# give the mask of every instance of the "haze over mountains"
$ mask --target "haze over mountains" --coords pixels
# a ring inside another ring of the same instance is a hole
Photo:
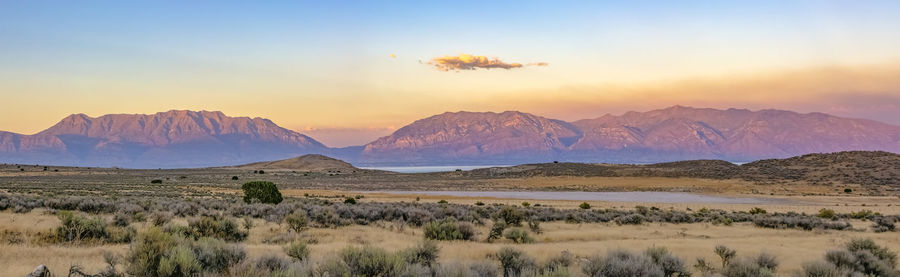
[[[779,110],[752,111],[740,109],[717,110],[675,106],[669,108],[644,112],[629,112],[620,116],[606,115],[598,118],[567,122],[515,111],[499,113],[450,112],[415,121],[391,134],[360,147],[330,148],[307,136],[278,126],[267,119],[227,116],[220,112],[171,111],[147,115],[114,114],[93,118],[82,114],[69,116],[49,129],[33,135],[0,132],[0,162],[13,163],[94,166],[117,166],[135,168],[158,168],[221,166],[290,158],[308,153],[327,154],[360,165],[516,164],[557,160],[584,162],[613,162],[644,163],[694,159],[719,159],[733,161],[747,161],[768,158],[780,158],[812,153],[852,150],[879,150],[900,153],[900,127],[870,120],[842,118],[820,113],[803,114]]]

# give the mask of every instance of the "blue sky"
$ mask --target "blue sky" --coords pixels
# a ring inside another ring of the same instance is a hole
[[[709,92],[691,92],[692,97],[661,98],[648,105],[625,105],[627,92],[615,91],[617,102],[599,92],[608,87],[629,88],[664,87],[687,79],[743,79],[834,66],[856,71],[896,64],[900,55],[900,1],[483,1],[264,1],[4,1],[0,6],[0,89],[13,107],[0,112],[0,130],[36,132],[69,113],[146,113],[171,109],[221,110],[234,115],[264,116],[293,129],[341,128],[392,129],[420,117],[449,110],[523,110],[569,119],[679,104],[829,111],[834,104],[798,105],[802,100],[703,102]],[[520,63],[547,62],[549,66],[442,73],[427,64],[432,58],[466,53]],[[857,88],[893,102],[898,97],[891,84]],[[581,102],[543,105],[547,94],[575,95]],[[892,115],[850,112],[842,115],[884,120]],[[587,101],[595,105],[573,113],[569,106]],[[797,98],[816,96],[815,92],[802,91]],[[854,79],[846,82],[870,84],[877,81]],[[23,115],[30,120],[10,119],[12,114]],[[849,110],[866,110],[864,105]]]

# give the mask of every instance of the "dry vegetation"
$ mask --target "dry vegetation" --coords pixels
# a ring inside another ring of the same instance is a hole
[[[0,276],[23,276],[44,263],[58,276],[74,271],[101,276],[185,276],[189,275],[238,276],[616,276],[842,276],[861,273],[876,276],[898,276],[895,253],[900,247],[895,224],[900,218],[900,200],[887,185],[857,184],[828,185],[789,181],[787,186],[772,180],[686,176],[609,176],[537,174],[533,176],[498,175],[496,171],[405,174],[373,171],[333,170],[306,172],[273,169],[261,170],[226,168],[168,170],[137,170],[5,165],[0,170]],[[364,191],[379,189],[415,190],[424,188],[451,190],[500,189],[610,191],[676,191],[779,199],[771,205],[682,203],[678,204],[623,202],[509,199],[390,194]],[[269,181],[278,184],[279,197],[267,197],[268,189],[251,190],[261,195],[245,198],[241,185],[253,181]],[[732,168],[713,161],[694,161],[691,168]],[[764,161],[753,168],[791,168],[777,161]],[[551,164],[564,171],[592,165]],[[893,180],[890,172],[876,174],[878,180]],[[649,167],[680,168],[685,164],[662,164]],[[854,175],[824,176],[830,181]],[[274,204],[258,203],[261,198]]]

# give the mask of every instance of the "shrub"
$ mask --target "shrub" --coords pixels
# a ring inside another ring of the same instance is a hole
[[[498,212],[498,218],[502,219],[507,225],[520,226],[524,218],[524,214],[519,210],[513,207],[509,206],[505,206]]]
[[[873,220],[872,228],[874,232],[880,233],[881,232],[891,232],[896,230],[895,222],[895,218],[882,216],[883,217],[878,217]]]
[[[541,234],[542,232],[542,230],[540,226],[540,222],[538,219],[534,218],[530,218],[527,223],[528,223],[528,226],[531,231],[537,234]]]
[[[126,258],[129,264],[127,271],[129,274],[137,276],[160,276],[159,272],[160,262],[164,255],[177,245],[176,238],[169,234],[163,232],[157,228],[152,228],[138,235],[136,242],[132,245]]]
[[[835,217],[835,211],[830,209],[829,209],[824,208],[820,210],[817,216],[820,218],[830,219],[834,219]]]
[[[113,220],[113,224],[117,226],[124,227],[130,225],[132,218],[133,217],[127,214],[128,213],[121,212],[117,212],[114,216]]]
[[[765,214],[768,212],[765,209],[757,207],[753,207],[749,212],[749,213],[754,215],[759,214]]]
[[[440,200],[436,203],[442,204],[446,204],[449,202],[443,199]]]
[[[205,216],[197,220],[190,221],[188,226],[192,232],[191,234],[194,238],[211,237],[225,240],[231,242],[242,241],[247,238],[248,233],[239,228],[238,224],[231,220]]]
[[[267,271],[272,272],[282,271],[289,268],[291,262],[284,258],[270,254],[267,254],[262,256],[256,260],[256,268],[263,269]]]
[[[426,224],[423,229],[425,238],[427,239],[440,240],[470,240],[474,238],[474,228],[470,224],[463,226],[464,225],[451,218],[447,218],[440,221],[433,221]]]
[[[743,260],[741,261],[731,263],[721,271],[724,277],[775,277],[774,271],[770,269],[762,266],[750,260]]]
[[[662,277],[666,276],[663,270],[659,265],[654,263],[652,259],[644,255],[635,254],[621,250],[615,250],[609,252],[606,257],[602,257],[595,255],[582,262],[582,271],[589,276],[639,276]]]
[[[308,225],[308,220],[306,214],[306,212],[302,211],[296,211],[284,217],[284,221],[290,229],[298,233],[304,230]]]
[[[172,214],[171,213],[161,212],[155,212],[157,213],[153,213],[150,217],[150,220],[153,226],[162,226],[169,222],[172,218]]]
[[[725,246],[721,245],[717,245],[714,250],[715,254],[721,258],[722,262],[722,268],[725,268],[733,259],[736,255],[736,251]]]
[[[182,245],[176,245],[175,247],[168,250],[164,256],[160,257],[159,265],[157,269],[159,276],[192,276],[199,273],[202,269],[202,267],[197,259],[196,255],[188,246]]]
[[[637,225],[641,224],[645,221],[645,217],[643,215],[639,214],[627,214],[629,215],[620,216],[616,218],[615,217],[615,222],[620,225]]]
[[[104,239],[108,237],[106,226],[106,224],[100,217],[88,218],[78,215],[77,215],[70,211],[60,211],[57,215],[61,222],[61,226],[57,227],[56,233],[58,238],[62,241],[80,241],[84,239]]]
[[[815,261],[817,262],[808,263],[803,265],[802,270],[798,276],[803,277],[838,277],[849,276],[849,274],[845,269],[841,269],[830,263],[822,261]]]
[[[274,183],[265,181],[255,181],[253,182],[249,182],[242,185],[242,189],[244,193],[244,202],[249,203],[255,200],[261,203],[272,204],[279,204],[283,199],[281,194]]]
[[[579,205],[580,210],[581,209],[585,209],[586,210],[591,209],[591,205],[589,203],[585,202],[584,202]]]
[[[496,257],[500,262],[504,277],[515,276],[520,276],[522,272],[528,269],[534,269],[536,266],[534,259],[528,256],[522,251],[509,247],[504,247],[497,252]]]
[[[346,197],[343,203],[348,204],[352,204],[350,205],[357,204],[357,200],[354,198],[350,197]]]
[[[845,188],[843,191],[846,193],[852,193],[853,190],[849,188]]]
[[[152,179],[150,183],[153,184],[161,184],[164,182],[160,179],[154,179],[153,181]]]
[[[570,266],[575,263],[575,258],[572,254],[567,251],[562,251],[559,255],[551,258],[544,267],[548,271],[553,271],[553,272],[564,269]]]
[[[230,267],[242,261],[246,257],[246,253],[242,247],[238,245],[229,244],[222,240],[208,237],[198,239],[193,245],[193,249],[200,264],[204,270],[212,272],[221,272]]]
[[[663,270],[664,276],[689,276],[690,274],[683,261],[673,255],[664,247],[653,247],[648,249],[643,253],[648,257]]]
[[[342,260],[347,266],[352,276],[396,276],[404,269],[405,265],[403,261],[396,255],[394,255],[382,249],[369,246],[364,246],[363,248],[349,247],[342,250],[339,254]]]
[[[490,230],[487,240],[488,242],[501,238],[503,234],[503,232],[507,227],[506,223],[502,221],[495,221]]]
[[[302,261],[307,259],[309,255],[309,250],[306,243],[299,240],[297,240],[290,243],[284,247],[285,254],[298,261]]]
[[[516,243],[530,243],[534,242],[534,239],[530,237],[530,235],[525,230],[518,228],[512,228],[504,232],[504,237]]]
[[[484,202],[480,201],[476,201],[474,204],[477,206],[484,206],[485,204]]]
[[[232,175],[231,180],[239,180],[239,177],[237,176],[233,176]]]
[[[530,203],[526,201],[527,202],[523,202],[520,204],[524,207],[529,207],[531,204]]]
[[[406,263],[422,265],[426,267],[430,267],[438,260],[439,249],[437,243],[431,240],[424,240],[423,242],[401,252],[400,255]]]
[[[895,269],[897,254],[884,247],[878,246],[875,242],[870,239],[853,239],[845,245],[845,249],[828,251],[825,256],[825,261],[844,272],[842,276],[900,276],[900,272]],[[814,268],[804,269],[807,274],[814,271],[819,272],[833,272],[832,268],[824,266],[821,264],[816,264]]]

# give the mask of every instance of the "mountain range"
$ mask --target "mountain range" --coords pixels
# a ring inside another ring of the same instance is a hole
[[[134,168],[158,168],[223,166],[290,158],[304,154],[328,154],[359,165],[519,164],[557,160],[581,162],[644,163],[697,159],[719,159],[737,162],[771,158],[782,158],[805,154],[857,150],[878,150],[900,153],[900,127],[870,120],[843,118],[821,113],[803,114],[784,110],[708,109],[675,106],[664,109],[604,116],[570,122],[514,111],[501,112],[449,112],[418,120],[364,146],[341,148],[329,148],[312,138],[278,126],[268,119],[227,116],[220,112],[170,111],[147,115],[125,114],[106,115],[94,118],[81,114],[68,116],[52,127],[31,136],[0,131],[0,162],[11,163],[89,166],[116,166]]]

